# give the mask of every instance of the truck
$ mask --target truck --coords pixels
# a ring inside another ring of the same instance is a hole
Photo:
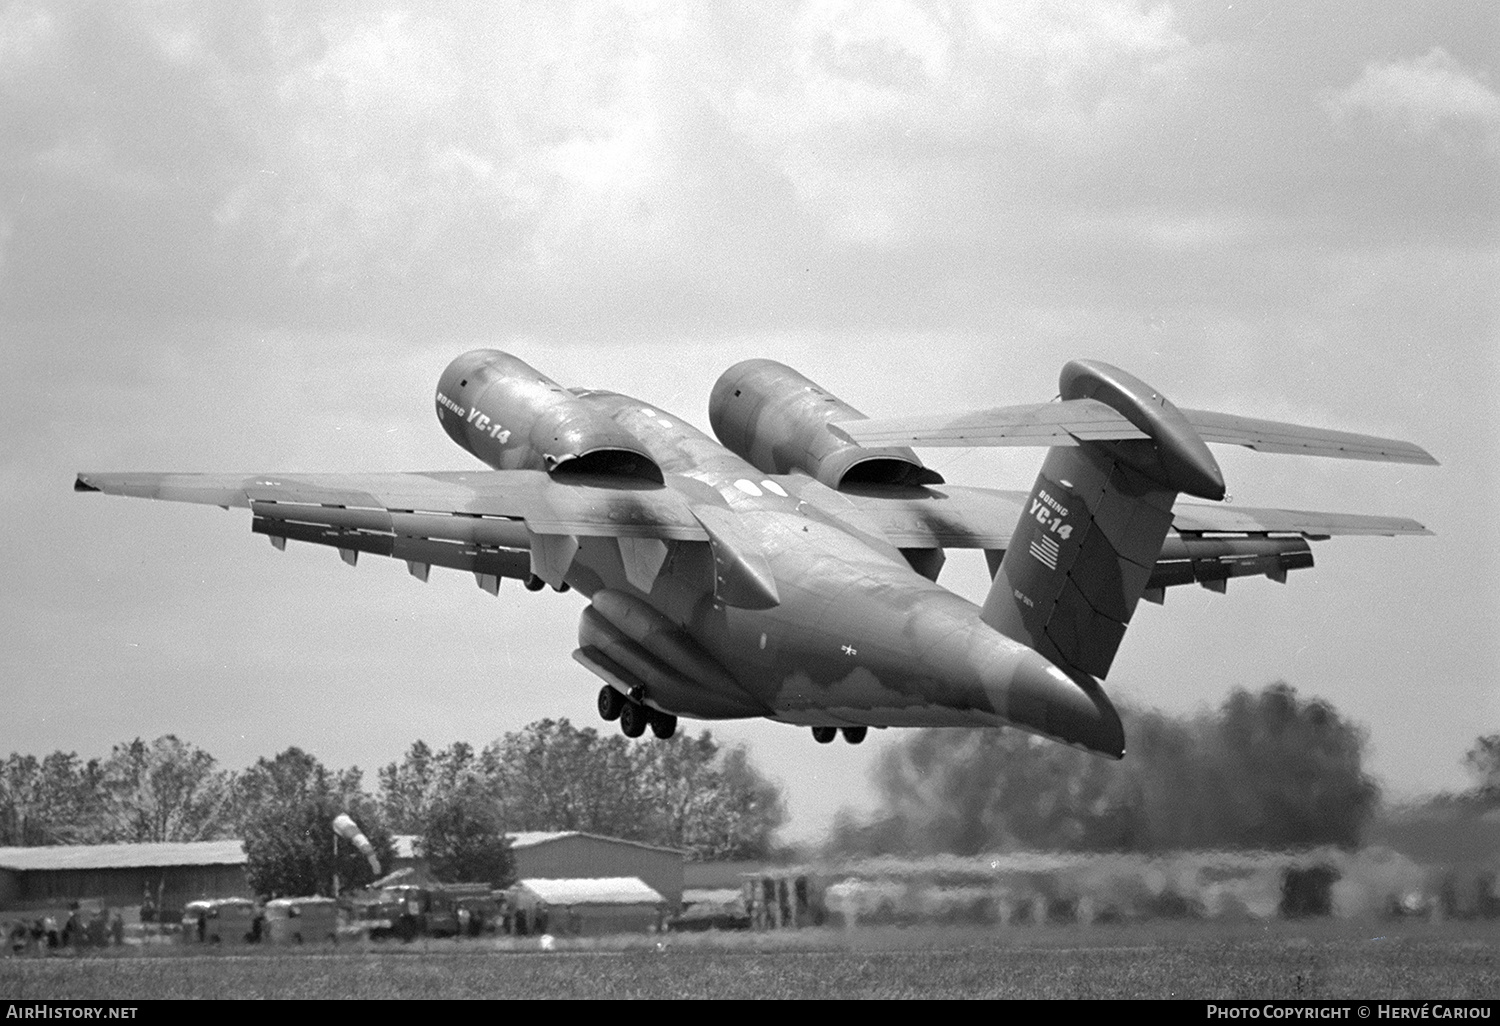
[[[394,937],[407,941],[420,937],[476,936],[501,930],[505,906],[488,885],[480,883],[424,884],[404,883],[374,888],[349,899],[350,923],[372,938]]]
[[[260,910],[254,901],[243,897],[191,901],[183,908],[181,939],[186,944],[254,943],[260,939],[261,925]]]
[[[457,935],[460,931],[457,900],[444,889],[412,884],[401,884],[373,889],[351,899],[351,920],[372,938],[395,937],[409,942],[419,936],[446,937]]]
[[[340,913],[338,902],[333,898],[318,896],[276,898],[265,903],[263,914],[263,939],[271,944],[337,943],[340,924]]]

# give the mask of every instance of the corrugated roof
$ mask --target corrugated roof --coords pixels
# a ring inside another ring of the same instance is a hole
[[[520,831],[507,835],[511,838],[512,848],[526,848],[574,836],[593,836],[574,831]],[[606,838],[607,840],[616,841],[620,839]],[[635,843],[633,842],[618,842],[622,843]]]
[[[93,870],[180,866],[225,865],[244,865],[246,859],[241,840],[168,843],[21,847],[0,847],[0,868],[17,871]]]
[[[583,837],[619,845],[624,845],[644,849],[681,855],[687,855],[685,850],[583,831],[564,831],[556,832],[534,831],[532,832],[518,832],[511,835],[513,848],[529,847],[551,842],[570,837]]]
[[[573,837],[584,837],[616,844],[676,854],[686,854],[680,850],[641,842],[580,831],[519,831],[509,834],[513,849],[524,849]],[[392,837],[398,859],[416,859],[415,846],[417,835],[401,834]]]
[[[572,836],[588,836],[570,831],[554,832],[540,831],[515,832],[509,835],[513,848],[524,848]],[[396,850],[395,857],[399,859],[413,859],[417,857],[415,847],[419,835],[401,834],[391,836]],[[622,841],[618,843],[632,844],[636,842]],[[607,838],[613,841],[618,839]]]
[[[518,882],[517,887],[527,890],[550,905],[607,904],[664,904],[667,899],[637,877],[622,878],[560,879],[528,879]]]

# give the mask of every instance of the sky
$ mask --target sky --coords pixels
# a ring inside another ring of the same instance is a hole
[[[1159,3],[1128,2],[702,4],[36,3],[0,2],[0,681],[0,752],[107,754],[114,743],[175,733],[236,769],[293,745],[372,775],[417,740],[482,744],[544,716],[597,726],[595,679],[570,659],[583,599],[506,586],[493,598],[455,571],[417,583],[399,562],[369,558],[350,570],[331,549],[294,544],[277,554],[239,512],[72,493],[75,471],[390,471],[476,468],[437,425],[432,389],[449,359],[476,346],[510,350],[563,384],[620,390],[707,428],[707,394],[723,369],[751,356],[782,359],[873,417],[1047,401],[1070,358],[1114,362],[1183,405],[1407,439],[1429,448],[1441,467],[1349,463],[1216,449],[1235,504],[1412,516],[1437,536],[1331,540],[1286,584],[1235,580],[1224,597],[1188,587],[1138,611],[1105,686],[1119,700],[1187,714],[1279,679],[1330,703],[1368,729],[1367,767],[1396,798],[1465,786],[1461,757],[1478,735],[1500,731],[1500,401],[1500,15],[1491,2]],[[901,732],[875,730],[864,746],[816,745],[805,730],[764,722],[711,725],[788,791],[788,840],[816,840],[840,809],[869,809],[868,767]],[[950,482],[1028,489],[1043,454],[1016,449],[926,453]],[[952,552],[941,582],[978,601],[988,586],[980,555]]]

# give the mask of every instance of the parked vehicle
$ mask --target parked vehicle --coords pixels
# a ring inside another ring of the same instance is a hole
[[[184,907],[181,936],[184,943],[228,944],[251,943],[259,940],[261,931],[260,913],[256,903],[244,897],[192,901]]]
[[[337,942],[339,928],[340,910],[336,899],[320,896],[274,898],[265,904],[263,913],[264,923],[262,936],[265,942],[273,944],[292,944]]]
[[[351,901],[352,916],[356,924],[366,929],[372,938],[395,937],[408,941],[420,936],[444,937],[455,936],[460,932],[458,897],[442,888],[413,885],[396,885],[379,888],[354,897]]]

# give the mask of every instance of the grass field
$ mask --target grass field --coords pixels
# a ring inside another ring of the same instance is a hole
[[[559,941],[554,951],[542,952],[534,940],[454,941],[281,951],[253,948],[198,953],[174,947],[86,956],[0,959],[0,999],[305,998],[1103,998],[1500,998],[1500,923],[1361,925],[1321,922],[1221,925],[1198,923],[984,930],[880,929]]]

